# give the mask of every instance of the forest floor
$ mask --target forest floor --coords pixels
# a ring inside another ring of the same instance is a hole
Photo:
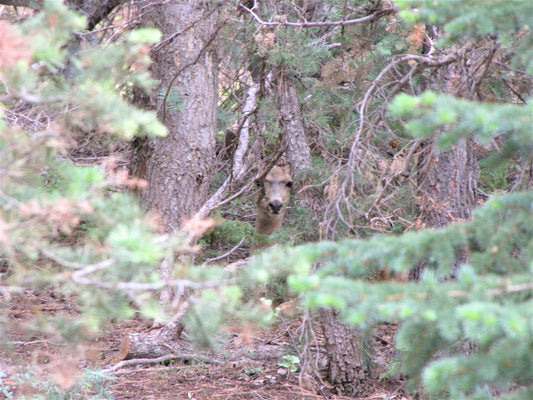
[[[359,382],[360,392],[358,396],[349,397],[336,394],[334,388],[318,377],[318,373],[311,377],[298,370],[291,372],[280,364],[284,356],[294,353],[294,342],[301,327],[302,315],[297,315],[287,319],[268,330],[254,331],[252,335],[226,334],[224,344],[215,352],[197,351],[187,342],[184,348],[191,349],[166,364],[138,364],[126,366],[106,375],[113,378],[104,382],[81,372],[114,367],[120,360],[120,339],[131,333],[146,332],[149,328],[149,322],[136,319],[110,325],[97,337],[82,344],[67,345],[55,343],[53,336],[45,338],[32,335],[24,325],[29,316],[44,313],[75,315],[76,311],[68,299],[54,297],[53,293],[48,292],[37,294],[29,291],[22,300],[13,298],[7,306],[7,318],[21,322],[20,328],[10,332],[12,346],[10,350],[0,349],[0,372],[5,373],[4,378],[0,373],[0,399],[30,397],[35,394],[44,392],[53,393],[54,386],[69,390],[71,397],[47,396],[56,399],[84,399],[99,394],[99,399],[191,399],[202,400],[223,399],[242,400],[246,399],[293,400],[327,399],[332,400],[356,399],[375,400],[382,399],[411,400],[401,380],[381,377],[392,357],[395,326],[385,326],[378,328],[374,335],[374,345],[373,362],[376,367],[372,375],[368,375]],[[313,346],[318,356],[326,354],[319,336]],[[9,386],[5,393],[1,390]]]

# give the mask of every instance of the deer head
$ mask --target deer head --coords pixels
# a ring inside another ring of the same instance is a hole
[[[256,182],[260,188],[256,205],[256,229],[257,233],[266,234],[271,234],[282,226],[283,220],[288,202],[290,197],[290,193],[293,182],[290,172],[290,166],[287,164],[273,166],[267,174],[259,177]]]

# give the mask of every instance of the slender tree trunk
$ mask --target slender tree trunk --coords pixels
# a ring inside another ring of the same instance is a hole
[[[334,385],[339,393],[347,395],[358,396],[367,395],[368,387],[362,387],[360,384],[363,380],[368,375],[369,371],[365,364],[363,342],[358,331],[340,321],[335,311],[331,309],[320,309],[320,318],[326,343],[326,348],[328,360],[328,381]]]
[[[476,204],[477,182],[479,171],[477,164],[472,141],[467,139],[461,139],[450,151],[444,152],[435,151],[433,143],[429,141],[425,146],[422,170],[418,177],[419,190],[421,194],[419,206],[421,226],[438,228],[446,225],[451,222],[470,218],[472,211]]]
[[[432,138],[427,140],[424,146],[424,151],[420,159],[417,177],[418,190],[419,222],[420,227],[440,228],[451,222],[470,219],[474,208],[477,204],[479,192],[477,188],[477,183],[479,176],[478,158],[476,153],[473,139],[460,139],[449,151],[438,151]],[[481,79],[485,74],[476,74],[468,70],[470,64],[464,61],[464,64],[452,64],[444,68],[437,74],[441,83],[445,82],[445,91],[457,97],[473,98],[476,94],[472,90],[480,84],[475,78]],[[465,249],[457,254],[455,263],[452,267],[451,276],[453,276],[457,267],[467,261],[468,255]],[[417,280],[424,265],[417,265],[410,271],[409,278],[413,280]]]
[[[420,171],[418,175],[419,224],[421,228],[427,227],[438,228],[443,227],[451,222],[470,219],[473,210],[477,202],[477,180],[480,175],[472,139],[461,139],[450,151],[440,152],[435,150],[433,140],[429,140],[424,146],[424,151],[421,158]],[[468,256],[466,250],[461,250],[457,255],[451,274],[453,276],[457,267],[466,261]],[[423,263],[414,267],[409,273],[409,280],[418,280],[424,267]]]
[[[300,104],[297,93],[296,84],[293,78],[286,76],[281,72],[278,72],[277,93],[276,93],[279,112],[281,123],[283,130],[282,144],[286,149],[285,153],[292,170],[304,169],[309,167],[311,158],[310,153],[310,148],[306,140],[305,130],[300,111]]]
[[[217,29],[216,24],[217,12],[208,8],[205,2],[174,1],[167,4],[155,7],[150,19],[154,26],[162,31],[164,39],[168,39],[155,49],[153,72],[155,76],[161,83],[156,94],[158,114],[169,130],[168,136],[156,140],[153,146],[145,146],[145,150],[152,153],[147,157],[146,175],[149,185],[148,190],[143,193],[143,199],[149,208],[156,210],[160,213],[168,229],[175,229],[179,227],[183,219],[195,213],[206,200],[215,157],[216,116],[218,92],[218,67],[213,44]]]

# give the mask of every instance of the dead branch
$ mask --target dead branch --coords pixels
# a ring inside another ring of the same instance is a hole
[[[365,214],[366,219],[369,220],[371,211],[379,204],[385,192],[390,185],[400,177],[405,177],[409,175],[409,166],[413,157],[413,156],[424,140],[423,138],[418,138],[411,147],[406,157],[405,157],[402,169],[386,180],[385,184],[377,195],[373,202],[373,203]]]
[[[212,258],[206,259],[205,262],[208,263],[216,261],[223,259],[227,257],[239,248],[245,240],[247,236],[243,236],[243,237],[237,245],[236,245],[231,249],[225,253],[219,256]]]
[[[244,155],[248,149],[249,137],[249,117],[256,111],[257,105],[257,97],[260,87],[259,83],[255,83],[248,89],[247,98],[243,110],[243,114],[240,119],[241,120],[240,124],[239,141],[233,157],[233,163],[232,180],[240,180],[243,176],[246,170],[244,163]]]
[[[248,166],[244,161],[244,156],[249,148],[249,117],[255,112],[257,104],[257,96],[260,86],[256,82],[248,89],[247,98],[243,109],[243,113],[239,120],[240,131],[238,136],[239,138],[238,144],[233,157],[233,167],[230,175],[213,195],[209,198],[195,215],[194,218],[204,218],[215,209],[228,202],[228,200],[222,200],[228,191],[231,185],[236,183],[240,183],[245,176]],[[238,192],[240,194],[244,191],[242,190]]]
[[[344,178],[337,189],[336,194],[326,208],[326,215],[333,213],[338,217],[334,220],[325,221],[326,232],[334,232],[336,224],[340,221],[346,225],[350,230],[354,231],[353,220],[354,214],[369,217],[357,210],[350,200],[355,187],[355,172],[360,165],[367,150],[362,149],[362,137],[365,130],[369,129],[367,113],[369,105],[384,77],[402,63],[414,63],[409,72],[395,84],[382,107],[384,108],[390,99],[408,82],[416,71],[424,67],[437,68],[457,61],[460,57],[460,51],[443,57],[408,54],[392,57],[372,82],[366,91],[361,102],[358,106],[359,117],[357,130],[354,134],[346,164],[338,167],[337,175],[341,175],[341,170],[345,171]],[[375,206],[386,190],[382,189],[378,195],[371,209]],[[406,166],[394,177],[396,178],[406,172]],[[385,184],[386,188],[394,180],[390,179]],[[462,54],[470,45],[466,45],[461,51]],[[414,147],[418,147],[419,143]]]
[[[272,157],[270,161],[265,167],[258,175],[255,180],[256,182],[259,181],[264,180],[265,178],[273,167],[277,164],[280,159],[285,152],[286,148],[282,147],[277,150],[277,151]]]
[[[359,126],[354,136],[352,143],[348,164],[349,168],[353,168],[354,156],[355,152],[359,145],[361,136],[366,124],[366,111],[371,97],[383,77],[393,68],[402,63],[413,61],[422,66],[430,67],[434,68],[449,64],[457,60],[458,55],[455,53],[442,58],[436,58],[419,55],[414,55],[408,54],[400,56],[394,57],[390,60],[389,64],[383,68],[367,90],[359,107],[358,106],[359,116]]]
[[[258,23],[263,26],[277,27],[278,26],[289,26],[302,28],[323,27],[345,26],[359,24],[374,21],[384,16],[398,13],[396,8],[390,8],[379,10],[367,16],[361,18],[348,20],[317,22],[319,21],[308,22],[310,21],[296,22],[281,21],[271,22],[263,21],[253,10],[248,8],[242,4],[238,5],[249,13],[254,19]]]

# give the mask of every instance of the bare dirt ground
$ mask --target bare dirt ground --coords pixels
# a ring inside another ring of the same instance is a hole
[[[385,399],[410,400],[401,380],[380,377],[391,358],[394,326],[381,326],[374,335],[375,352],[373,357],[376,367],[373,374],[360,382],[364,396],[352,397],[338,395],[334,388],[316,374],[312,376],[302,373],[299,368],[293,372],[280,365],[283,356],[294,353],[294,336],[301,325],[301,316],[297,316],[266,331],[254,332],[254,336],[226,335],[223,345],[216,351],[197,351],[185,341],[187,352],[164,364],[137,364],[121,368],[106,376],[113,377],[100,392],[101,398],[126,399],[227,399],[238,400],[245,399],[296,400],[327,399],[331,400],[358,399],[372,400]],[[0,349],[0,371],[7,375],[0,382],[0,399],[11,398],[2,392],[2,387],[9,386],[8,392],[14,399],[46,391],[51,392],[50,388],[36,383],[48,380],[58,387],[70,390],[72,399],[90,398],[97,393],[97,385],[89,385],[90,378],[79,378],[86,369],[103,369],[118,365],[121,338],[131,332],[143,332],[149,328],[149,321],[131,320],[115,324],[111,324],[96,338],[87,341],[83,344],[57,344],[53,336],[45,338],[33,335],[21,325],[21,329],[10,332],[12,349]],[[24,322],[31,315],[42,313],[76,313],[68,299],[56,299],[49,293],[26,293],[23,299],[12,300],[7,306],[8,319]],[[27,381],[29,369],[36,371],[30,379],[34,384],[23,383],[20,377],[25,376]],[[325,354],[319,338],[315,347],[318,354]]]

